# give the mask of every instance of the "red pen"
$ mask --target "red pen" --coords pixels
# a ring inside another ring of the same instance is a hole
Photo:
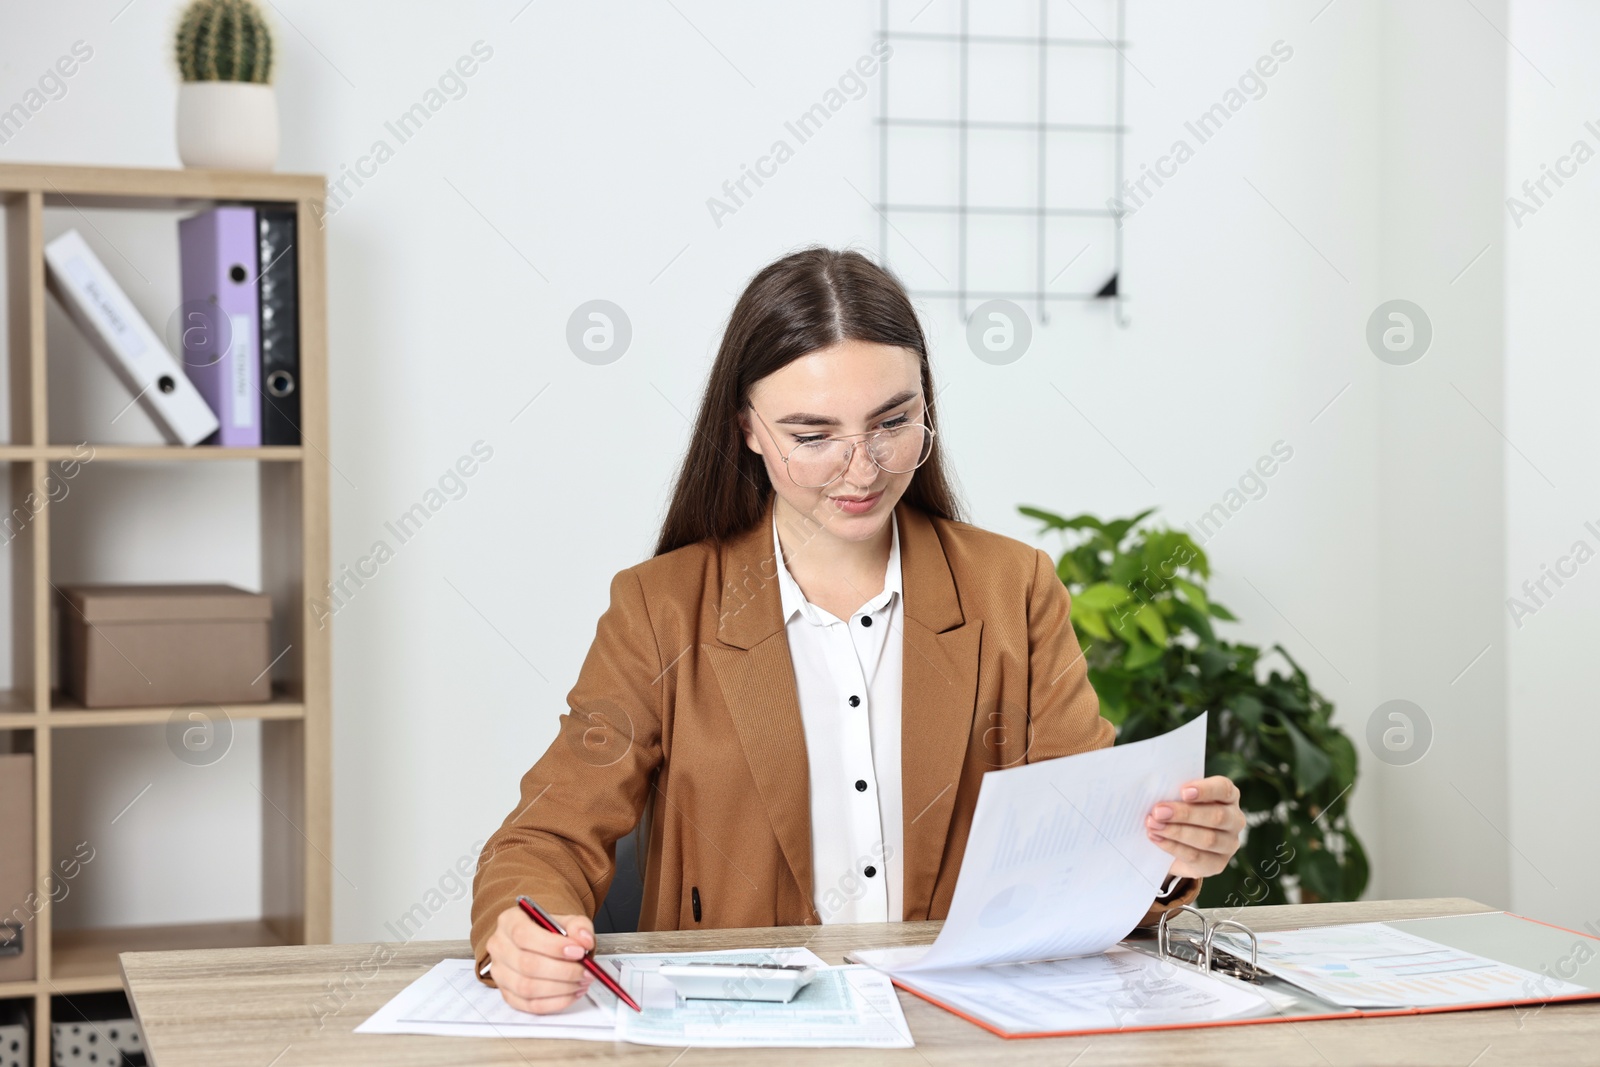
[[[636,1011],[643,1011],[640,1007],[606,971],[587,952],[580,961],[584,968],[600,980],[604,986],[626,1005]],[[526,896],[519,896],[516,900],[524,912],[545,930],[564,937],[567,933],[557,922],[536,903]]]

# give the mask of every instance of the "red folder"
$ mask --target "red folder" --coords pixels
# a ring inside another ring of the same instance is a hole
[[[1013,1031],[916,989],[913,978],[890,977],[895,985],[1000,1037],[1010,1039],[1099,1035],[1114,1033],[1427,1014],[1600,999],[1600,937],[1505,912],[1486,912],[1464,915],[1390,921],[1383,923],[1448,947],[1583,987],[1585,992],[1423,1007],[1347,1008],[1304,993],[1301,999],[1320,1008],[1241,1018],[1054,1031]],[[1292,988],[1275,981],[1274,988]]]

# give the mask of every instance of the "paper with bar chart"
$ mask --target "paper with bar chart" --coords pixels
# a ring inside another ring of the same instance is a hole
[[[991,772],[984,777],[948,917],[932,947],[855,952],[852,957],[898,974],[946,968],[1053,959],[1102,952],[1124,937],[1147,912],[1173,860],[1147,838],[1143,820],[1157,802],[1175,797],[1182,783],[1203,776],[1207,714],[1203,714],[1182,727],[1147,740]]]
[[[1366,923],[1261,934],[1259,938],[1260,967],[1334,1004],[1360,1008],[1434,1007],[1539,1000],[1583,994],[1587,989],[1555,978],[1449,947],[1381,923]],[[1231,934],[1218,934],[1218,942],[1237,954],[1248,956],[1247,942]]]

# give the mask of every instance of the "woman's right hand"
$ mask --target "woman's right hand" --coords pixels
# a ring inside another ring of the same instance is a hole
[[[585,915],[551,916],[567,933],[566,937],[540,928],[518,905],[502,910],[485,948],[491,961],[489,974],[511,1008],[536,1014],[549,1014],[564,1010],[587,992],[594,978],[578,961],[595,946],[592,921]]]

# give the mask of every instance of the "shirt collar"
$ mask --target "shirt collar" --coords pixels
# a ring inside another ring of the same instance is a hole
[[[772,532],[774,556],[776,560],[783,618],[785,623],[789,622],[797,611],[808,621],[821,626],[834,621],[834,617],[808,601],[789,571],[784,561],[777,529],[777,510],[774,506]],[[891,513],[891,549],[886,568],[882,592],[864,604],[860,610],[870,614],[891,603],[894,595],[903,595],[900,549],[897,514]]]

